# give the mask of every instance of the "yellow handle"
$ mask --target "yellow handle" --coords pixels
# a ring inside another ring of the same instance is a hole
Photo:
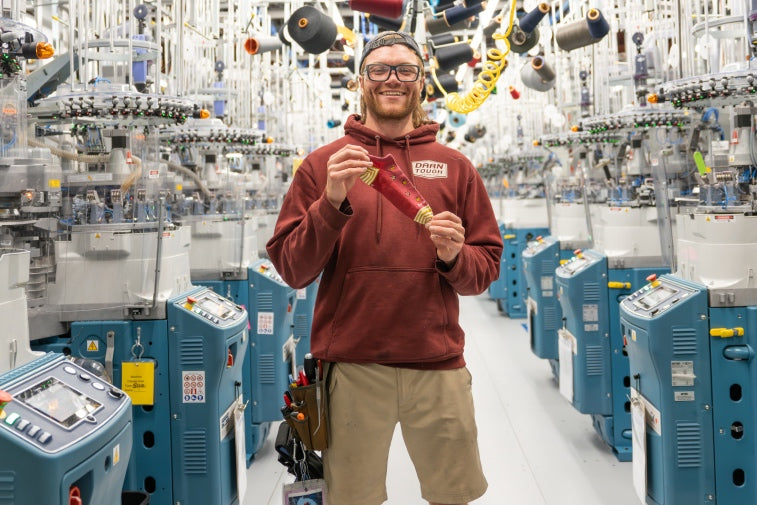
[[[727,338],[735,336],[744,336],[744,329],[741,327],[736,327],[734,328],[710,328],[710,336],[713,337]]]
[[[516,237],[516,235],[514,234],[507,234],[502,237],[505,239],[512,239]]]
[[[608,288],[613,289],[630,289],[631,287],[631,283],[629,282],[610,281],[609,283],[608,281]]]

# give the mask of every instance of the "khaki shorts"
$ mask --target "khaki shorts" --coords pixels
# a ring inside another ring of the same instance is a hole
[[[483,495],[487,487],[480,463],[471,387],[471,376],[466,368],[439,371],[398,368],[379,365],[364,365],[337,363],[331,373],[329,388],[329,448],[323,452],[325,476],[329,490],[329,505],[378,505],[387,500],[386,479],[389,450],[396,424],[400,423],[404,441],[419,478],[423,498],[433,503],[448,504],[466,503]]]

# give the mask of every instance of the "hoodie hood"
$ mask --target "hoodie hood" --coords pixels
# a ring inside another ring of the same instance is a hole
[[[367,145],[375,145],[379,143],[386,145],[413,145],[434,142],[439,129],[439,124],[434,122],[422,125],[408,133],[407,135],[399,138],[389,138],[367,127],[361,123],[359,114],[352,114],[348,118],[344,126],[345,134],[354,138]]]

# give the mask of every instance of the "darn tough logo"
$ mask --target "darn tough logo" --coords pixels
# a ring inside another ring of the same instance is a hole
[[[447,178],[447,164],[428,160],[420,161],[413,162],[413,175],[418,177],[429,178]]]

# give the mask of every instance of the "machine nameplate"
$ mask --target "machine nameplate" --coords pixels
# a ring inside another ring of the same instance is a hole
[[[585,304],[582,306],[583,318],[583,322],[599,322],[599,308],[598,304]]]
[[[694,370],[694,361],[671,361],[671,374],[672,386],[676,387],[685,386],[693,386],[695,377]]]
[[[222,415],[219,420],[220,437],[219,440],[223,440],[225,438],[233,431],[235,426],[234,419],[234,412],[239,404],[235,399]]]
[[[541,276],[541,287],[542,291],[550,291],[553,289],[553,285],[554,279],[553,275],[548,275],[546,276]]]
[[[96,182],[108,182],[113,180],[113,173],[96,173],[92,173],[82,174],[75,174],[69,175],[67,179],[69,183]]]
[[[689,401],[695,401],[695,393],[692,389],[692,391],[680,391],[674,392],[674,401],[678,402]]]

